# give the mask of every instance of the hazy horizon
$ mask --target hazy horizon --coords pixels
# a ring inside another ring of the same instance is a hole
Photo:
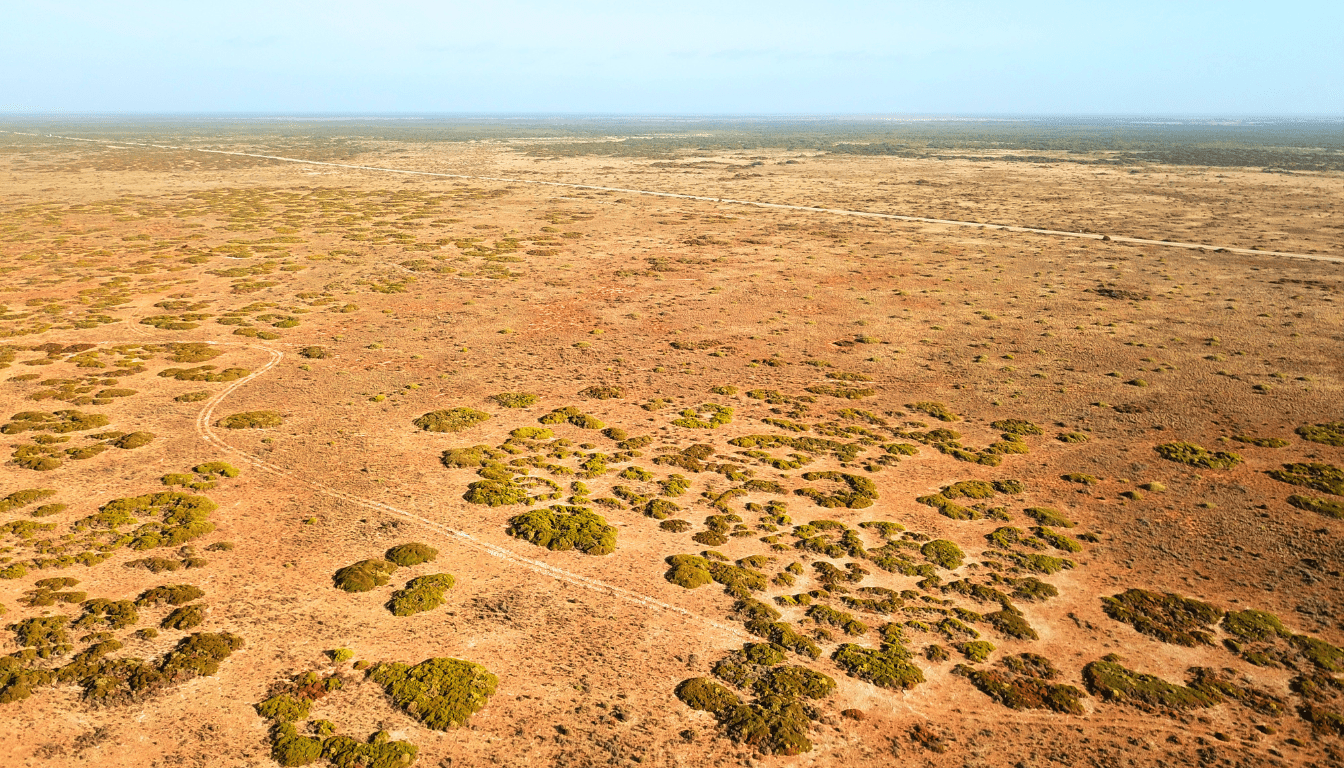
[[[1252,116],[1337,116],[1344,112],[1344,50],[1334,38],[1344,23],[1342,8],[1315,1],[1278,4],[1137,2],[1099,7],[1043,0],[1012,6],[965,0],[932,7],[907,2],[848,2],[819,7],[797,2],[682,3],[675,6],[636,7],[600,0],[561,3],[518,0],[489,4],[406,2],[378,8],[358,1],[265,3],[245,0],[226,10],[147,1],[108,5],[85,2],[36,2],[14,8],[0,38],[0,65],[9,75],[0,86],[0,114],[365,114],[696,116]]]

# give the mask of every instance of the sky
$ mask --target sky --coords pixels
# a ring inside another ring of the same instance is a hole
[[[656,3],[600,0],[351,1],[107,2],[25,0],[8,3],[0,29],[0,113],[404,113],[722,115],[1037,115],[1344,116],[1344,2],[1175,0],[1116,2],[922,0],[918,2],[695,0]]]

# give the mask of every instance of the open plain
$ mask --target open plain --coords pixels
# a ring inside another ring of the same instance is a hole
[[[1344,175],[1339,154],[1263,148],[1149,152],[1070,144],[984,146],[975,135],[916,126],[906,144],[821,126],[794,133],[667,125],[570,130],[539,123],[406,127],[201,121],[190,124],[8,125],[0,137],[0,654],[0,761],[9,766],[730,766],[1344,765]],[[726,199],[962,221],[938,224],[729,203]],[[1001,224],[1086,234],[1080,237],[999,230]]]

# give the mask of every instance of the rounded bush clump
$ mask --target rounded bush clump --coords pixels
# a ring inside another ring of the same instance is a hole
[[[217,426],[232,429],[257,429],[278,427],[283,424],[283,419],[279,413],[272,411],[254,411],[233,414],[224,418],[217,422]]]
[[[118,448],[125,449],[135,449],[147,445],[153,441],[156,437],[151,433],[142,431],[138,431],[124,435],[111,443]]]
[[[324,359],[328,357],[329,353],[324,347],[318,346],[308,346],[299,350],[298,354],[307,359]]]
[[[505,392],[490,396],[488,399],[503,407],[510,408],[524,408],[535,404],[539,399],[537,395],[528,393],[515,393]]]
[[[1344,446],[1344,421],[1297,427],[1295,431],[1299,436],[1306,440],[1332,446]]]
[[[391,547],[385,554],[386,560],[403,567],[408,567],[432,561],[437,558],[438,550],[422,543],[412,542]]]
[[[180,394],[173,399],[177,402],[200,402],[209,398],[211,394],[209,391],[197,391]]]
[[[1156,446],[1154,450],[1164,459],[1190,466],[1214,469],[1230,469],[1242,461],[1242,457],[1236,453],[1226,452],[1211,452],[1198,445],[1184,442],[1174,442]]]
[[[555,551],[565,551],[574,549],[593,555],[611,554],[616,548],[616,529],[606,523],[605,519],[584,507],[557,505],[543,510],[535,510],[511,518],[507,532],[511,535]]]
[[[336,587],[345,591],[354,593],[371,591],[376,587],[387,584],[391,573],[397,569],[396,565],[385,560],[375,559],[368,559],[339,569],[333,576],[333,581]]]
[[[458,432],[480,423],[491,417],[487,414],[470,408],[461,407],[452,409],[435,411],[424,414],[413,421],[414,425],[426,431],[437,432]]]
[[[692,525],[689,521],[678,519],[668,519],[661,522],[659,526],[661,530],[676,533],[682,533],[691,529]]]
[[[205,606],[198,604],[192,604],[179,607],[168,614],[162,621],[160,626],[165,629],[187,630],[203,624],[206,614]]]
[[[623,397],[623,393],[620,388],[612,386],[598,386],[594,385],[586,388],[578,393],[584,397],[603,400],[612,399],[618,399]]]
[[[726,687],[708,678],[701,677],[685,680],[676,687],[675,694],[683,703],[696,710],[716,713],[741,704],[741,698]]]
[[[372,681],[382,686],[395,705],[430,728],[443,731],[464,725],[471,715],[483,708],[495,691],[499,679],[478,664],[451,658],[432,658],[413,666],[396,663],[381,663],[369,669],[368,676]]]
[[[949,570],[953,570],[961,566],[965,555],[956,544],[950,541],[939,539],[925,543],[919,550],[926,560]]]
[[[442,573],[423,576],[413,579],[402,589],[394,592],[387,606],[395,616],[407,616],[433,609],[443,604],[444,593],[454,585],[455,579],[451,574]]]

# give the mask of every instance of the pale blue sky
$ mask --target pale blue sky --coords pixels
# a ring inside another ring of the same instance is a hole
[[[1344,115],[1344,2],[1058,2],[1050,0],[913,2],[702,0],[651,3],[580,0],[409,1],[357,2],[346,0],[203,3],[15,0],[7,4],[0,30],[0,112],[315,112],[368,114],[394,112],[712,114],[1002,114]]]

